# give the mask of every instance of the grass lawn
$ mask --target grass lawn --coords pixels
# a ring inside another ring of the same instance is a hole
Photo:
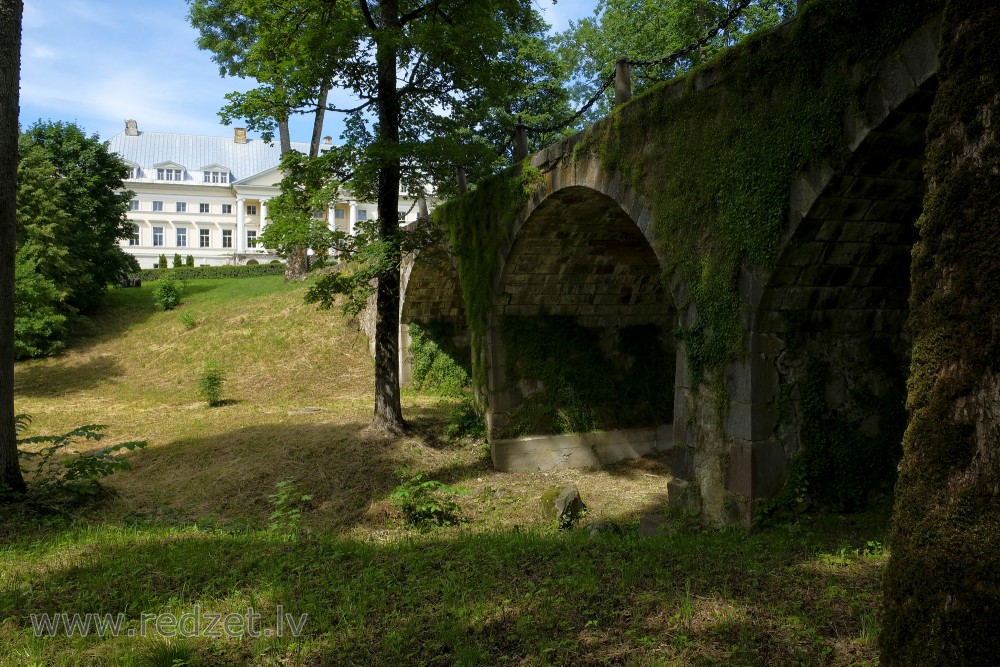
[[[113,291],[108,307],[93,316],[94,327],[59,357],[16,365],[16,409],[34,416],[30,434],[63,432],[86,423],[108,424],[108,441],[147,440],[148,448],[130,454],[132,469],[105,480],[109,497],[54,513],[19,507],[0,518],[0,665],[791,665],[874,664],[886,521],[882,515],[812,518],[760,530],[694,531],[681,516],[673,536],[638,537],[638,516],[663,509],[670,466],[663,459],[644,459],[603,470],[511,474],[492,471],[482,443],[449,442],[440,435],[454,400],[406,393],[403,410],[415,428],[409,437],[387,440],[368,431],[373,381],[366,340],[338,315],[302,304],[303,287],[271,278],[192,281],[179,310],[155,312],[149,288]],[[275,629],[279,605],[287,621],[305,618],[300,635],[216,638],[202,625],[197,637],[166,639],[142,624],[141,614],[206,615],[256,612],[262,629]],[[390,496],[401,480],[418,473],[468,490],[457,498],[462,524],[422,531],[408,527]],[[34,636],[30,614],[123,614],[122,636]],[[539,508],[543,492],[575,482],[590,510],[582,528],[560,533]],[[224,404],[210,409],[197,397],[197,377],[210,359],[225,369]],[[296,491],[283,505],[270,498],[283,480],[294,480]],[[586,526],[598,520],[621,529],[594,534]]]

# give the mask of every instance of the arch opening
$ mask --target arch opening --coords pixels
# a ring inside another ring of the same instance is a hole
[[[659,260],[636,224],[615,200],[588,187],[572,186],[552,194],[530,212],[511,247],[498,285],[490,395],[491,429],[494,439],[670,425],[673,418],[676,345],[674,338],[677,317],[668,291],[662,283]]]
[[[472,373],[470,337],[457,271],[447,255],[436,248],[428,248],[408,258],[404,267],[404,281],[400,306],[400,360],[401,382],[422,390],[438,393],[457,394],[469,386]]]
[[[794,233],[771,274],[760,301],[752,338],[755,369],[753,384],[753,497],[758,500],[775,499],[780,504],[803,501],[842,510],[857,509],[891,493],[907,418],[905,403],[910,354],[909,316],[910,260],[925,191],[923,172],[927,121],[936,91],[936,79],[931,79],[917,90],[870,133],[828,183]]]

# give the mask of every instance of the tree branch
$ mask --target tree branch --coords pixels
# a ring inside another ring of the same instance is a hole
[[[378,31],[378,27],[374,21],[371,13],[371,9],[367,0],[359,0],[359,4],[366,23],[373,33]]]

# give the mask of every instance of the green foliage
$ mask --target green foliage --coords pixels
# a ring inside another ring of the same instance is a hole
[[[166,270],[165,266],[158,269],[145,269],[138,273],[139,278],[145,282],[157,281],[162,278],[167,277],[183,280],[206,279],[243,278],[277,275],[282,275],[284,271],[284,264],[273,264],[191,267]]]
[[[614,342],[601,340],[607,332],[582,326],[572,317],[553,316],[537,317],[507,317],[500,321],[500,332],[507,355],[507,387],[526,383],[537,387],[511,415],[502,437],[517,437],[532,434],[582,432],[603,429],[657,425],[671,422],[673,411],[674,353],[663,340],[663,333],[655,324],[622,328]],[[611,342],[614,353],[609,356],[602,350]]]
[[[160,254],[158,262],[158,269],[164,270],[168,268],[168,263],[165,254]]]
[[[24,251],[19,251],[16,256],[14,294],[14,350],[15,358],[26,358],[50,355],[65,347],[66,331],[65,326],[67,317],[59,311],[60,294],[55,284],[37,271],[35,261],[26,258]]]
[[[186,256],[185,262],[185,266],[188,267],[194,267],[195,265],[193,256],[189,254],[189,255]]]
[[[222,390],[224,380],[224,374],[219,364],[213,361],[207,361],[198,380],[198,387],[199,393],[203,400],[211,407],[218,406],[221,400]]]
[[[905,405],[906,392],[901,372],[894,366],[895,357],[884,343],[876,339],[870,342],[866,355],[872,370],[870,383],[885,386],[881,396],[876,396],[866,387],[855,388],[846,404],[832,408],[827,404],[826,391],[830,370],[826,363],[814,360],[808,365],[805,380],[800,384],[802,423],[800,432],[803,450],[790,464],[788,480],[784,488],[761,512],[761,516],[784,510],[826,509],[834,511],[857,511],[864,508],[877,493],[888,494],[895,483],[896,466],[901,456],[900,444],[907,421]],[[873,435],[865,435],[861,429],[861,417],[851,415],[876,415],[879,421],[879,430]]]
[[[174,255],[172,264],[173,268],[179,268],[183,266],[183,262],[179,253],[175,253]]]
[[[665,275],[686,285],[699,319],[694,327],[681,333],[695,378],[704,378],[709,370],[718,371],[742,353],[743,336],[740,315],[747,307],[736,291],[740,269],[759,270],[772,266],[787,219],[789,188],[794,176],[807,167],[846,154],[841,131],[844,116],[862,107],[859,97],[867,88],[852,81],[850,67],[830,68],[830,61],[872,62],[896,46],[941,6],[932,0],[908,3],[904,10],[896,4],[862,2],[858,0],[831,0],[809,4],[810,21],[799,21],[793,30],[770,33],[722,52],[709,66],[720,73],[720,85],[697,91],[698,69],[681,81],[657,85],[606,120],[592,127],[577,146],[577,155],[597,155],[609,173],[621,173],[631,188],[650,199],[660,256],[666,258]],[[665,88],[668,84],[681,94],[671,94]]]
[[[273,510],[269,518],[269,531],[295,536],[300,532],[303,507],[312,499],[313,495],[300,493],[299,485],[293,480],[284,480],[276,483],[275,493],[267,495],[268,501]]]
[[[438,526],[456,525],[459,521],[460,506],[455,500],[455,495],[468,493],[467,490],[448,485],[436,480],[429,479],[423,474],[417,474],[396,487],[390,497],[393,502],[403,513],[406,523],[422,530]]]
[[[398,273],[402,255],[414,251],[431,254],[439,250],[441,242],[439,229],[425,221],[405,229],[397,229],[393,234],[384,234],[379,231],[376,221],[359,222],[354,236],[340,236],[338,249],[342,260],[340,265],[333,270],[319,275],[306,291],[305,303],[316,303],[320,309],[331,309],[338,295],[346,296],[342,310],[348,316],[355,316],[366,307],[380,276]]]
[[[617,59],[644,60],[657,59],[693,42],[707,33],[728,13],[733,4],[712,0],[600,0],[592,16],[572,22],[567,30],[556,37],[558,54],[571,74],[571,88],[576,105],[582,105],[593,93],[594,82],[605,79],[613,73]],[[633,69],[632,94],[642,93],[661,81],[674,77],[712,59],[720,50],[737,42],[758,31],[772,27],[793,13],[795,3],[791,0],[762,0],[751,4],[730,28],[681,61],[667,66],[643,67]],[[585,118],[591,122],[608,114],[613,106],[613,90],[609,90]]]
[[[117,284],[121,277],[139,268],[136,260],[119,246],[118,241],[129,237],[132,228],[125,212],[132,193],[124,188],[125,166],[116,155],[111,154],[97,135],[88,136],[75,123],[37,122],[24,131],[20,140],[20,153],[29,157],[25,167],[38,188],[19,201],[19,241],[31,244],[28,257],[37,261],[39,271],[54,282],[66,295],[66,306],[82,311],[100,302],[108,285]],[[58,174],[57,183],[40,186],[37,177],[51,167],[51,174]],[[39,201],[43,196],[51,196],[53,189],[60,191],[47,206]],[[57,205],[63,210],[59,213],[45,210]]]
[[[180,320],[185,329],[189,331],[195,328],[198,324],[197,317],[193,312],[189,311],[185,311],[180,315]]]
[[[325,254],[326,249],[339,245],[344,236],[343,232],[331,231],[325,218],[314,215],[318,211],[325,211],[329,202],[337,200],[339,192],[336,167],[335,153],[329,152],[316,158],[311,158],[296,151],[290,151],[281,157],[281,193],[270,201],[268,210],[270,221],[259,238],[260,245],[274,250],[283,258],[307,248],[315,249],[318,254]]]
[[[128,452],[145,447],[147,443],[143,441],[129,441],[87,453],[78,453],[70,457],[63,456],[71,446],[78,446],[78,441],[98,441],[104,438],[104,425],[84,425],[61,435],[49,436],[17,437],[17,444],[23,472],[28,483],[30,495],[45,499],[67,494],[88,496],[98,494],[101,490],[99,480],[116,472],[130,469],[129,460],[124,456]],[[28,415],[21,414],[15,417],[15,429],[19,436],[32,421]],[[39,448],[24,448],[33,445],[44,445]]]
[[[465,396],[451,411],[443,431],[444,436],[450,440],[469,439],[479,441],[485,441],[487,437],[486,422],[480,410],[473,399],[469,396]]]
[[[493,300],[498,268],[498,252],[510,244],[515,216],[527,202],[541,181],[539,169],[524,166],[518,174],[506,171],[480,183],[466,194],[437,207],[432,215],[435,225],[443,229],[448,238],[450,250],[457,259],[459,273],[468,326],[473,332],[483,332]]]
[[[177,280],[173,275],[168,275],[156,282],[153,288],[152,293],[154,304],[159,310],[171,310],[180,305],[184,287],[183,282]]]
[[[461,395],[469,388],[470,382],[469,372],[471,361],[468,348],[459,351],[454,342],[454,327],[450,323],[438,321],[424,325],[409,324],[410,341],[410,352],[412,363],[412,378],[414,387],[421,391],[446,395]]]

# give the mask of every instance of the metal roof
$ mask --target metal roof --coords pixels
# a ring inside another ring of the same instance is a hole
[[[108,139],[109,150],[127,161],[138,165],[143,171],[140,181],[155,180],[154,165],[171,162],[184,166],[193,180],[201,180],[197,172],[210,165],[216,165],[227,168],[231,174],[230,183],[250,177],[278,166],[280,159],[280,146],[257,139],[248,138],[246,144],[236,143],[233,137],[216,137],[150,132],[141,132],[136,136],[128,136],[124,131]],[[309,144],[301,142],[292,142],[292,149],[308,154]]]

